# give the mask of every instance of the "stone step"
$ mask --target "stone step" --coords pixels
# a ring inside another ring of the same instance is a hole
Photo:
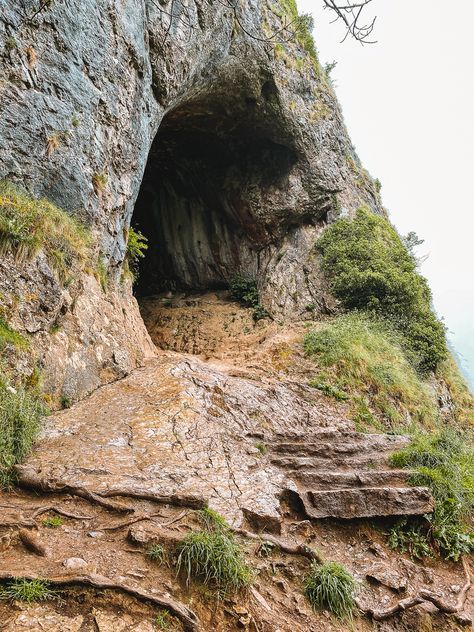
[[[271,453],[278,454],[305,456],[352,454],[369,451],[378,452],[393,452],[406,446],[409,441],[406,437],[397,435],[389,435],[353,433],[333,433],[325,434],[321,436],[313,436],[306,441],[297,441],[277,442],[273,443],[268,446]]]
[[[292,478],[295,478],[303,486],[314,491],[323,490],[334,490],[351,488],[376,487],[391,487],[406,486],[409,478],[412,473],[408,470],[389,470],[339,471],[333,472],[308,469],[300,471],[291,471],[287,474]]]
[[[388,461],[387,456],[378,452],[370,452],[366,454],[341,454],[336,457],[334,454],[328,454],[324,456],[313,457],[309,456],[295,457],[291,457],[283,456],[270,458],[271,463],[276,466],[285,470],[298,471],[308,470],[337,471],[339,470],[345,472],[350,471],[378,469],[388,469]]]
[[[299,495],[303,503],[306,512],[309,517],[314,519],[329,518],[348,519],[374,517],[417,515],[428,513],[433,509],[433,500],[428,489],[423,487],[367,487],[363,488],[334,489],[315,491],[300,491]]]

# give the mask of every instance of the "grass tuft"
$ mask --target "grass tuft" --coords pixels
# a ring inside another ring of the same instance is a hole
[[[161,544],[155,543],[148,548],[145,553],[146,557],[152,561],[156,562],[160,564],[164,562],[165,556],[165,549]]]
[[[0,588],[0,600],[22,601],[28,603],[32,603],[37,601],[50,600],[58,597],[58,591],[52,589],[46,581],[39,579],[32,579],[18,578],[9,582],[4,586]]]
[[[15,389],[8,385],[0,374],[0,480],[4,485],[9,486],[12,480],[11,475],[11,468],[27,454],[32,446],[39,432],[42,416],[46,414],[46,409],[34,394],[21,387]]]
[[[0,257],[10,252],[19,261],[33,258],[40,250],[44,251],[51,265],[62,281],[66,279],[73,264],[81,266],[91,257],[91,238],[88,229],[80,222],[45,199],[37,199],[9,183],[1,180],[0,185]]]
[[[327,562],[322,565],[313,562],[309,573],[305,580],[305,593],[310,603],[315,610],[327,610],[334,614],[339,620],[352,620],[353,615],[355,608],[355,592],[357,584],[352,575],[340,564],[333,562]]]
[[[225,518],[216,511],[209,507],[205,507],[197,511],[196,514],[198,518],[205,528],[210,531],[219,531],[226,532],[230,531],[230,527]]]

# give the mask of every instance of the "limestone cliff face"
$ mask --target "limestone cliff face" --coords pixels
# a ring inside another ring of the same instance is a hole
[[[1,301],[15,327],[33,335],[44,369],[48,388],[79,398],[103,381],[125,374],[153,351],[128,285],[119,283],[126,247],[127,230],[132,220],[149,235],[150,249],[141,277],[142,290],[195,289],[224,285],[238,269],[257,277],[265,306],[275,315],[299,318],[309,303],[320,313],[328,308],[312,248],[319,228],[342,212],[353,212],[362,202],[382,213],[373,183],[361,167],[349,140],[330,82],[316,62],[295,42],[277,46],[265,40],[281,27],[281,12],[261,0],[246,0],[238,9],[238,21],[225,3],[196,0],[184,3],[148,0],[56,1],[39,13],[37,2],[3,3],[0,9],[0,177],[17,183],[36,195],[44,196],[71,213],[82,215],[92,227],[97,243],[97,255],[106,265],[112,282],[107,294],[85,273],[68,288],[62,288],[41,256],[29,264],[1,261]],[[48,335],[52,325],[64,326],[64,335]]]

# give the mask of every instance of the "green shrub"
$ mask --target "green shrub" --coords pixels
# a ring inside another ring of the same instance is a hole
[[[313,562],[309,573],[305,580],[305,593],[310,603],[315,610],[327,610],[334,614],[339,620],[352,620],[353,615],[355,608],[355,600],[356,582],[352,575],[340,564],[332,562],[327,562],[322,565]]]
[[[386,319],[398,330],[414,364],[422,371],[433,371],[447,355],[447,350],[444,325],[437,319],[431,308],[431,293],[426,280],[416,272],[416,262],[391,224],[385,219],[362,207],[358,210],[354,219],[342,218],[330,225],[317,242],[316,246],[322,257],[322,268],[330,282],[331,290],[347,310],[365,310],[376,313]]]
[[[145,252],[148,248],[148,240],[140,231],[130,227],[128,231],[128,236],[126,257],[130,272],[132,273],[133,279],[136,279],[138,272],[138,263],[140,259],[145,257]]]
[[[32,603],[38,601],[54,599],[58,597],[58,592],[52,589],[46,581],[39,579],[32,579],[18,578],[9,582],[4,586],[0,588],[0,599],[4,600],[21,601],[28,603]]]
[[[50,528],[54,528],[52,529],[58,528],[63,525],[63,521],[61,517],[59,516],[49,516],[42,521],[42,525],[45,527]]]
[[[434,546],[439,549],[442,555],[448,559],[458,560],[461,555],[474,550],[474,535],[467,525],[471,522],[474,508],[474,449],[471,445],[468,437],[450,429],[443,429],[433,435],[417,434],[409,446],[391,456],[391,464],[397,467],[407,467],[416,470],[410,478],[410,484],[429,487],[435,500],[434,512],[428,516],[427,533]]]
[[[91,239],[89,231],[80,222],[45,199],[36,199],[7,182],[3,181],[0,184],[0,256],[11,253],[19,260],[32,258],[42,249],[45,253],[49,262],[64,282],[73,264],[81,265],[91,257]]]
[[[252,309],[253,318],[256,321],[269,316],[268,312],[265,309],[260,303],[259,295],[256,280],[250,277],[240,274],[236,274],[231,280],[229,285],[230,295],[232,299],[238,301],[243,305]]]
[[[337,387],[320,380],[316,379],[311,379],[308,383],[309,386],[316,389],[321,391],[326,395],[335,399],[338,401],[345,401],[349,399],[348,395],[343,391]]]
[[[421,559],[425,557],[430,557],[432,553],[431,547],[426,535],[426,530],[422,525],[409,522],[406,518],[396,524],[390,531],[388,535],[388,544],[390,548],[398,550],[402,552],[408,552],[412,558]]]
[[[5,484],[10,480],[10,469],[28,453],[34,442],[40,429],[41,418],[46,412],[45,407],[34,394],[21,387],[14,389],[8,385],[5,379],[0,376],[0,478]]]
[[[362,425],[377,426],[380,430],[380,421],[392,429],[400,425],[406,425],[408,419],[428,426],[432,425],[437,413],[434,395],[408,361],[402,348],[399,335],[392,331],[384,321],[359,312],[352,312],[340,316],[305,335],[303,343],[305,352],[315,361],[317,375],[309,384],[338,399],[351,398],[354,414],[354,420]]]
[[[225,518],[216,511],[209,507],[205,507],[197,511],[196,515],[205,528],[210,531],[217,531],[228,532],[230,531],[230,527]]]

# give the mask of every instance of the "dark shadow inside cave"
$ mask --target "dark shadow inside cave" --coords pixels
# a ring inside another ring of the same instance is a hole
[[[296,159],[294,151],[277,140],[275,124],[255,115],[256,104],[247,102],[233,112],[218,104],[206,102],[195,102],[175,108],[164,117],[151,148],[132,220],[132,226],[139,229],[148,239],[149,248],[140,266],[135,292],[138,297],[170,290],[200,291],[226,286],[233,275],[240,269],[256,273],[258,251],[268,240],[271,233],[265,211],[262,192],[286,186],[289,172]]]

